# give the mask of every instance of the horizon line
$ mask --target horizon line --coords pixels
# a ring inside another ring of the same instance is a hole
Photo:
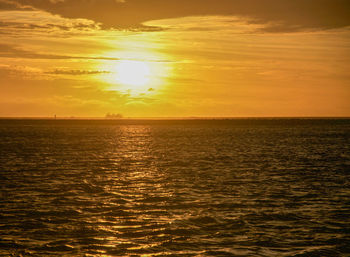
[[[127,117],[117,118],[95,117],[88,117],[80,116],[82,117],[70,116],[64,116],[60,117],[56,116],[27,116],[23,117],[19,116],[3,116],[5,117],[0,116],[0,120],[21,120],[19,119],[26,120],[103,120],[107,121],[130,120],[208,120],[208,119],[212,120],[235,119],[350,119],[350,116],[212,116],[196,116],[174,117]]]

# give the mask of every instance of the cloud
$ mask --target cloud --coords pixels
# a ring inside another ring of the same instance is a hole
[[[28,66],[22,65],[12,65],[0,64],[0,76],[1,78],[10,77],[14,77],[18,78],[19,77],[29,79],[35,76],[39,76],[42,72],[41,69],[36,68]]]
[[[346,0],[320,0],[316,1],[302,0],[193,0],[126,0],[125,2],[113,0],[68,0],[62,1],[32,0],[15,0],[21,4],[30,5],[36,8],[42,9],[68,18],[83,18],[93,20],[102,23],[105,28],[112,28],[129,29],[141,27],[144,22],[154,20],[174,18],[189,16],[218,15],[231,15],[244,17],[256,23],[268,24],[265,31],[270,32],[283,32],[315,29],[320,30],[327,29],[340,28],[350,26],[350,1]]]
[[[147,59],[127,58],[129,59],[113,57],[97,56],[83,56],[63,55],[48,53],[41,53],[23,49],[17,46],[6,44],[0,44],[0,58],[12,58],[35,59],[59,60],[67,60],[71,59],[80,60],[95,60],[116,61],[123,60],[140,61],[144,61],[158,63],[164,63],[177,62],[172,60],[160,59]],[[65,71],[60,71],[63,72]],[[79,74],[74,74],[77,75]]]
[[[15,58],[36,59],[76,59],[97,60],[120,60],[119,58],[115,58],[99,56],[78,56],[60,55],[48,53],[39,53],[21,49],[21,48],[12,45],[4,44],[0,44],[0,57],[9,58]]]
[[[0,34],[17,35],[20,33],[26,33],[25,35],[36,33],[42,33],[42,35],[46,35],[52,33],[56,33],[55,35],[58,37],[68,37],[90,33],[95,29],[99,28],[93,24],[75,23],[77,24],[65,24],[43,23],[37,23],[4,21],[0,21]]]
[[[32,7],[28,6],[23,6],[16,2],[8,0],[0,0],[0,11],[10,11],[15,10],[30,11],[35,10]]]
[[[63,30],[67,30],[71,29],[71,27],[62,25],[52,24],[42,24],[42,25],[26,23],[14,22],[0,21],[0,30],[1,28],[12,29],[26,29],[30,30],[34,29],[38,30],[39,29],[46,30],[50,30],[54,28],[60,29]]]
[[[46,72],[47,74],[64,75],[72,75],[76,76],[85,75],[92,75],[103,74],[112,73],[109,71],[100,71],[82,70],[63,70],[57,69],[53,71]]]
[[[21,33],[25,30],[31,34],[39,32],[47,33],[56,32],[62,32],[61,35],[73,35],[90,33],[100,29],[100,25],[88,19],[72,19],[64,18],[58,15],[53,15],[50,13],[42,10],[34,9],[30,7],[32,9],[18,9],[21,5],[17,3],[15,4],[13,3],[11,8],[3,7],[2,9],[0,8],[0,33],[11,34]],[[0,7],[1,7],[2,2],[0,2]]]
[[[16,3],[9,1],[4,0],[0,0],[0,10],[14,10],[18,9],[19,5]]]

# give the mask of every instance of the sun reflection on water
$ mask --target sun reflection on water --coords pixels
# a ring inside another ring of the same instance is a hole
[[[110,153],[110,160],[114,162],[115,170],[110,170],[110,176],[114,181],[113,185],[105,189],[106,192],[111,193],[115,196],[114,200],[103,203],[110,211],[106,212],[104,216],[93,222],[99,224],[98,230],[114,236],[100,237],[104,243],[100,245],[102,249],[111,249],[102,251],[101,254],[114,253],[113,249],[119,248],[126,252],[146,252],[157,247],[161,247],[167,237],[164,232],[171,223],[171,218],[165,204],[161,199],[169,199],[172,193],[167,190],[165,181],[167,181],[165,174],[159,168],[154,160],[155,153],[153,133],[151,126],[137,126],[131,125],[116,128],[116,136],[114,140],[115,147],[115,151]],[[149,240],[150,237],[159,238],[155,241]],[[142,254],[139,256],[148,256],[148,254]]]

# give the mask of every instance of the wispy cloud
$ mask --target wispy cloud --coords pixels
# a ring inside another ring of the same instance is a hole
[[[164,63],[176,62],[177,61],[162,59],[154,59],[132,58],[121,58],[115,57],[97,56],[63,55],[56,54],[52,53],[46,53],[36,52],[28,50],[25,50],[20,47],[15,45],[3,44],[0,43],[0,57],[7,58],[12,58],[35,59],[59,60],[67,60],[71,59],[82,60],[93,60],[116,61],[123,60],[138,61],[142,61]]]
[[[15,10],[30,11],[34,10],[34,8],[30,6],[24,6],[20,4],[17,2],[12,1],[8,0],[0,0],[0,11],[8,11]]]
[[[218,15],[229,15],[247,17],[257,23],[265,24],[269,24],[265,31],[274,32],[283,32],[316,29],[322,30],[325,29],[338,28],[350,26],[350,2],[347,0],[320,0],[316,1],[296,0],[208,0],[135,0],[118,1],[114,0],[70,0],[60,1],[30,0],[15,0],[19,3],[28,5],[70,18],[83,18],[93,20],[102,23],[104,27],[111,28],[120,28],[129,29],[141,27],[142,29],[142,24],[147,21],[173,18],[189,16]]]
[[[39,53],[31,51],[21,49],[21,48],[11,45],[5,44],[0,44],[0,57],[11,58],[15,58],[36,59],[75,59],[96,60],[121,60],[118,58],[111,57],[95,56],[76,56],[64,55],[60,55],[49,53]]]
[[[0,67],[0,77],[5,78],[18,78],[27,80],[30,79],[35,78],[42,77],[42,71],[40,68],[30,67],[32,66],[18,65],[11,65],[1,64]]]
[[[40,10],[35,9],[27,10],[19,9],[15,6],[13,6],[17,8],[9,9],[0,9],[0,32],[7,34],[12,34],[21,33],[25,32],[26,35],[30,35],[42,33],[43,35],[54,32],[58,35],[60,35],[56,32],[60,32],[62,35],[75,34],[85,34],[88,32],[94,32],[100,30],[100,25],[91,20],[83,19],[73,19],[65,18]]]
[[[71,75],[76,76],[85,75],[89,75],[106,74],[111,73],[110,71],[106,71],[90,70],[70,70],[54,69],[56,70],[46,72],[47,74],[64,75]]]

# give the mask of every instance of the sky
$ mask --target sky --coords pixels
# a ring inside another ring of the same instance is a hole
[[[114,0],[0,0],[0,117],[103,117],[107,114],[119,113],[126,117],[310,117],[350,116],[350,1],[345,0]]]

